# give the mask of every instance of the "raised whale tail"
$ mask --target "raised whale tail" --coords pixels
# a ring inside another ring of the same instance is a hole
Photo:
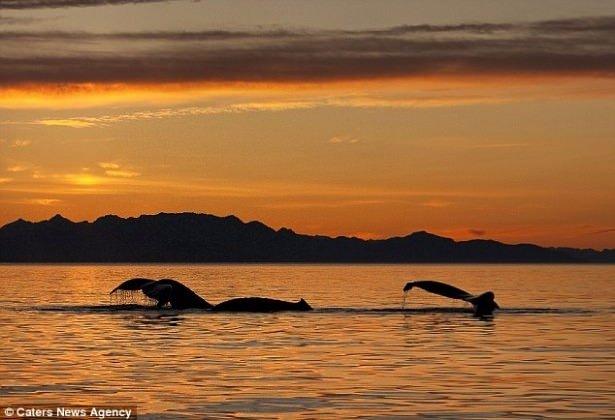
[[[490,291],[478,295],[474,295],[464,290],[448,284],[431,280],[418,280],[408,282],[403,289],[404,293],[410,291],[414,286],[428,292],[453,299],[461,300],[472,304],[474,308],[474,312],[476,316],[491,315],[495,309],[500,309],[499,305],[494,300],[495,294]]]
[[[213,306],[189,288],[178,281],[171,279],[167,279],[155,280],[143,278],[133,278],[123,282],[110,292],[112,294],[122,291],[135,291],[139,290],[146,296],[157,301],[157,306],[162,307],[169,303],[173,309],[199,308],[208,309]]]

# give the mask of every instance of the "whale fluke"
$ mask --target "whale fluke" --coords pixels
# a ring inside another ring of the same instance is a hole
[[[110,293],[111,295],[119,290],[133,291],[136,290],[140,290],[146,285],[157,281],[155,280],[143,278],[133,278],[123,282],[112,290]]]
[[[474,308],[474,312],[476,316],[491,315],[495,309],[500,309],[499,305],[494,300],[495,294],[490,291],[478,295],[474,295],[466,291],[451,285],[437,281],[429,280],[418,280],[408,282],[403,289],[404,293],[409,291],[414,287],[419,288],[431,293],[453,299],[461,300],[472,304]]]
[[[173,309],[183,309],[194,308],[209,309],[214,306],[202,298],[189,288],[178,281],[171,279],[166,279],[156,280],[141,278],[133,278],[125,281],[111,291],[111,294],[124,290],[130,291],[141,290],[145,296],[157,301],[157,307],[164,307],[168,302]]]
[[[166,284],[158,281],[151,283],[147,284],[141,289],[144,294],[148,297],[157,301],[157,306],[162,307],[168,303],[169,303],[174,292],[172,284]]]

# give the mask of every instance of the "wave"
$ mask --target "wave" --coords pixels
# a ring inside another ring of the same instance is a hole
[[[93,314],[100,313],[150,312],[173,313],[214,314],[210,311],[199,309],[176,310],[168,308],[160,309],[154,306],[134,304],[113,304],[109,305],[66,305],[38,306],[25,309],[43,312],[59,312]],[[358,315],[415,314],[431,314],[435,313],[450,314],[473,314],[472,308],[454,307],[435,307],[401,308],[397,307],[383,308],[359,308],[337,307],[329,307],[327,308],[317,308],[309,312],[295,312],[299,314],[347,314]],[[550,314],[558,315],[585,314],[597,313],[602,311],[596,309],[570,308],[526,307],[517,307],[497,310],[496,315],[527,315]]]

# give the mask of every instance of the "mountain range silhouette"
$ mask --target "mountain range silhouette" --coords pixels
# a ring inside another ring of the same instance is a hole
[[[408,262],[443,263],[615,263],[615,249],[599,251],[588,249],[564,248],[546,248],[531,244],[509,244],[483,239],[459,241],[421,231],[406,236],[377,240],[368,240],[352,237],[333,237],[298,234],[287,228],[275,230],[258,221],[245,223],[235,216],[220,217],[207,214],[183,213],[162,213],[126,218],[110,215],[103,216],[92,222],[73,222],[59,215],[40,222],[30,222],[20,219],[0,228],[0,262],[281,262],[348,263],[401,263]]]

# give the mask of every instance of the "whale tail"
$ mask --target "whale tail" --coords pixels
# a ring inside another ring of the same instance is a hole
[[[147,284],[141,289],[144,294],[148,297],[157,301],[157,307],[161,308],[171,301],[173,291],[173,287],[169,284],[165,284],[158,281],[151,283]]]
[[[123,282],[112,290],[109,294],[113,294],[119,291],[129,291],[142,290],[146,285],[151,284],[156,282],[155,280],[144,278],[133,278]]]
[[[211,309],[212,305],[189,288],[178,281],[171,279],[166,279],[156,280],[141,278],[133,278],[123,282],[110,292],[112,295],[116,293],[141,291],[147,297],[156,301],[156,306],[160,308],[168,304],[174,309],[183,309],[194,308]]]
[[[490,291],[478,295],[474,295],[464,290],[448,284],[431,280],[417,280],[409,282],[404,286],[403,291],[408,293],[412,288],[416,287],[431,293],[453,299],[461,300],[472,304],[474,309],[474,314],[477,316],[491,315],[495,309],[500,309],[499,305],[494,300],[494,293]]]

